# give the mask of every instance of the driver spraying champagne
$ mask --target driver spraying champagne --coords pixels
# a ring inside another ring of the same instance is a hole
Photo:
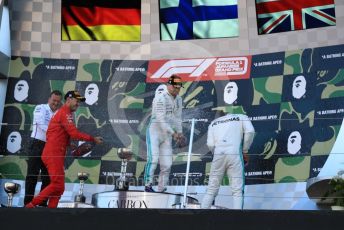
[[[31,202],[25,205],[26,208],[33,208],[47,200],[48,200],[48,208],[56,208],[61,197],[65,189],[65,180],[64,163],[66,155],[66,150],[69,145],[71,140],[82,140],[92,142],[96,144],[100,144],[103,142],[102,137],[94,137],[88,134],[79,131],[75,125],[73,113],[78,109],[80,102],[85,102],[85,97],[81,96],[79,92],[74,90],[67,92],[64,98],[65,99],[65,103],[53,116],[49,124],[46,135],[47,139],[41,158],[48,171],[50,180],[50,184],[46,187],[36,196],[35,196]]]
[[[158,182],[158,192],[163,192],[167,190],[166,186],[167,186],[172,163],[172,138],[177,142],[182,139],[184,139],[182,132],[182,98],[178,95],[182,86],[181,78],[173,74],[169,79],[166,88],[160,85],[155,95],[152,106],[152,115],[150,123],[147,129],[146,137],[147,147],[147,162],[145,168],[144,179],[146,192],[156,192],[152,187],[153,183],[153,177],[159,160],[160,170]]]

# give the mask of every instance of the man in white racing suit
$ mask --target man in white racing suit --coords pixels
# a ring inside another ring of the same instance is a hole
[[[168,184],[169,176],[172,164],[172,138],[176,140],[183,137],[182,130],[182,98],[178,95],[182,86],[181,78],[173,74],[169,79],[166,90],[159,94],[156,94],[152,104],[152,115],[150,123],[147,128],[146,138],[147,148],[147,162],[145,167],[144,180],[146,192],[155,192],[152,187],[154,174],[159,160],[160,172],[158,182],[158,192],[162,192],[166,191],[166,185]]]
[[[254,136],[254,128],[251,122],[246,115],[238,114],[228,114],[218,118],[211,122],[208,129],[207,145],[214,155],[210,170],[209,181],[206,193],[201,204],[201,208],[207,209],[211,207],[214,199],[218,192],[225,172],[230,180],[233,200],[233,209],[243,209],[244,177],[244,164],[248,164],[248,151],[252,143]]]

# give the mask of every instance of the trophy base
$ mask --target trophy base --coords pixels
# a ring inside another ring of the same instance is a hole
[[[183,199],[183,194],[161,193],[157,192],[153,193],[152,192],[136,191],[131,190],[129,191],[116,191],[108,192],[96,193],[92,195],[92,203],[95,207],[100,208],[148,208],[171,209],[175,209],[177,205],[181,203]],[[198,203],[197,199],[187,196],[187,204],[196,204]]]
[[[129,189],[129,182],[125,180],[117,180],[115,186],[115,190],[120,191],[128,191]]]
[[[85,203],[86,201],[86,197],[83,195],[79,195],[75,196],[75,197],[74,201],[80,203]]]
[[[183,206],[180,202],[179,204],[177,204],[173,207],[176,209],[201,209],[201,204],[199,203],[194,203],[186,204],[186,205],[184,208]],[[215,205],[211,205],[210,209],[227,209],[227,208]]]
[[[96,207],[91,204],[84,203],[74,202],[59,202],[58,207],[59,208],[94,208]]]

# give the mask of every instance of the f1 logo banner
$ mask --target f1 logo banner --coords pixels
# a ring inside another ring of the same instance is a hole
[[[248,79],[250,76],[251,56],[242,56],[240,57],[220,57],[206,58],[188,59],[166,60],[153,60],[149,62],[147,76],[147,82],[166,82],[169,77],[173,74],[177,74],[182,77],[183,81],[199,81],[222,80],[231,80]]]

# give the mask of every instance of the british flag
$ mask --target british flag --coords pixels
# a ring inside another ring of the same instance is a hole
[[[299,1],[291,0],[256,0],[257,23],[258,27],[258,34],[265,34],[299,30],[322,27],[331,26],[336,25],[335,8],[334,0],[297,0]]]

